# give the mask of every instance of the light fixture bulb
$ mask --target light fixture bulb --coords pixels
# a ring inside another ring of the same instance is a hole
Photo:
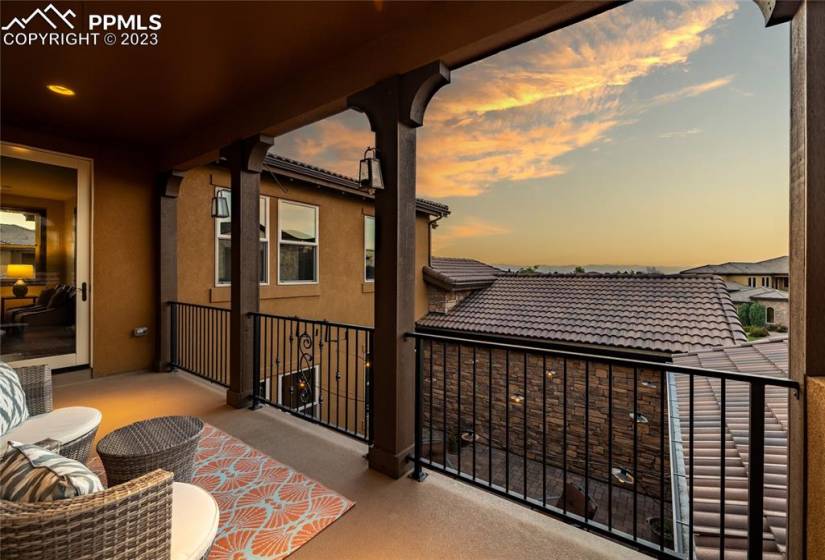
[[[59,95],[66,96],[75,96],[75,91],[63,85],[57,84],[50,84],[46,86],[50,91]]]

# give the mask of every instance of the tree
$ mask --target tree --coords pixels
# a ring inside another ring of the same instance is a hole
[[[752,302],[749,307],[748,313],[749,315],[750,325],[754,327],[765,327],[767,322],[766,319],[766,309],[764,305],[756,302]]]
[[[574,273],[578,274],[582,274],[586,272],[583,266],[576,266],[574,270]]]
[[[741,323],[743,327],[747,327],[751,325],[750,312],[750,303],[743,303],[738,306],[737,311],[738,316]]]

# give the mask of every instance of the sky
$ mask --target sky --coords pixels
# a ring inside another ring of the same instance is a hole
[[[759,8],[751,1],[638,1],[622,6],[452,72],[451,82],[437,93],[426,112],[424,126],[418,130],[417,195],[448,204],[452,213],[433,234],[433,253],[437,256],[469,257],[495,264],[526,265],[612,264],[675,267],[739,260],[760,260],[788,253],[789,24],[766,29]],[[274,152],[355,177],[364,148],[375,143],[365,116],[350,110],[275,139]]]

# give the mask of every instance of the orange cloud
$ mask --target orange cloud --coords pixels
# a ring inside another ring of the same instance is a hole
[[[553,33],[454,72],[452,83],[437,94],[428,111],[424,127],[419,132],[417,188],[420,195],[436,198],[479,195],[499,182],[544,178],[564,174],[568,169],[559,158],[576,150],[610,140],[609,133],[648,108],[701,94],[729,85],[734,77],[727,76],[639,101],[622,96],[630,83],[660,68],[687,63],[690,56],[713,39],[707,30],[732,16],[738,5],[733,0],[717,2],[686,2],[669,7],[656,18],[645,16],[635,3]],[[360,121],[344,115],[316,124],[304,139],[295,142],[296,157],[352,175],[362,149],[373,141],[365,117]]]
[[[493,223],[474,217],[468,217],[457,223],[450,223],[438,229],[433,238],[434,249],[438,250],[446,246],[459,239],[465,239],[496,236],[510,233],[511,230],[507,227]]]

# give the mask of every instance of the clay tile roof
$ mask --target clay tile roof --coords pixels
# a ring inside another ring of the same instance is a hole
[[[788,301],[789,297],[787,292],[770,288],[760,287],[754,288],[747,288],[731,293],[731,298],[734,303],[746,303],[753,300],[763,300]]]
[[[474,259],[460,258],[432,257],[430,266],[424,266],[424,279],[429,283],[447,290],[460,290],[475,289],[489,286],[499,276],[507,274],[502,270]]]
[[[324,186],[342,189],[353,192],[370,199],[375,197],[363,189],[357,179],[343,174],[273,153],[267,153],[264,162],[265,167],[272,170],[278,170],[292,172],[300,175],[307,180],[312,181]],[[416,209],[421,212],[436,216],[446,216],[451,213],[447,205],[423,198],[416,198]]]
[[[757,262],[730,262],[713,265],[706,265],[685,270],[683,273],[697,274],[720,274],[724,275],[733,274],[753,275],[766,274],[789,274],[789,256],[782,256]]]
[[[701,560],[718,558],[721,499],[720,492],[720,409],[721,381],[698,376],[694,380],[694,523],[696,557]],[[748,427],[749,398],[747,384],[728,382],[726,386],[725,505],[725,542],[726,556],[744,559],[747,546],[747,473],[749,436]],[[783,559],[786,543],[788,414],[788,390],[767,386],[766,393],[765,491],[764,505],[765,513],[763,558]],[[678,365],[716,369],[775,377],[788,377],[788,343],[787,337],[674,356],[673,361]],[[684,375],[675,375],[677,410],[670,412],[680,420],[684,453],[683,473],[689,474],[689,453],[690,436],[688,419],[689,401],[689,378]]]
[[[566,343],[614,347],[666,353],[680,353],[736,344],[747,340],[723,281],[713,276],[667,275],[556,275],[529,276],[509,275],[499,276],[487,287],[469,296],[446,315],[431,313],[417,323],[424,328]]]

